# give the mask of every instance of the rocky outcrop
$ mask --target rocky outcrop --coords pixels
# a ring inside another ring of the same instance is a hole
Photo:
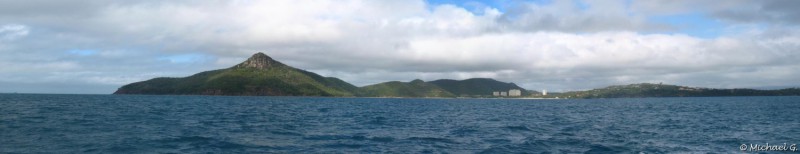
[[[283,66],[287,66],[275,60],[263,53],[260,52],[255,54],[249,58],[245,61],[233,67],[234,68],[250,68],[267,69],[272,67]]]

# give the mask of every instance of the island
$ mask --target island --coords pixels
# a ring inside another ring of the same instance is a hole
[[[521,91],[527,91],[513,83],[508,83],[486,78],[478,78],[462,80],[453,80],[445,79],[426,82],[418,79],[408,82],[393,81],[358,87],[334,77],[324,77],[315,73],[296,68],[277,61],[260,51],[243,62],[229,68],[202,72],[186,77],[177,78],[161,77],[125,85],[119,88],[114,94],[176,95],[216,95],[239,96],[321,96],[344,97],[455,97],[459,96],[468,97],[489,97],[493,91],[507,91],[511,89],[517,89]]]
[[[679,86],[675,85],[648,83],[637,83],[639,84],[620,85],[610,86],[603,88],[581,91],[573,91],[561,93],[555,93],[544,96],[539,95],[538,97],[547,98],[631,98],[654,97],[709,97],[732,96],[800,96],[800,88],[789,88],[773,90],[763,90],[739,88],[731,89],[722,89],[698,87]]]
[[[386,97],[461,98],[618,98],[641,97],[697,97],[720,96],[800,96],[800,88],[790,88],[775,90],[737,89],[720,89],[647,83],[611,86],[592,90],[551,93],[527,90],[511,82],[503,82],[488,78],[474,78],[462,80],[442,79],[427,82],[417,79],[408,82],[392,81],[359,87],[334,77],[326,77],[307,71],[290,66],[273,59],[264,53],[258,52],[243,62],[228,68],[202,72],[186,77],[161,77],[125,85],[119,88],[114,94],[171,95],[214,95],[237,96],[312,96],[335,97]]]

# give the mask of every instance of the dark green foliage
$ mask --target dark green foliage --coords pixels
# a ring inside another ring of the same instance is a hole
[[[260,59],[260,62],[266,62],[274,65],[261,65],[269,67],[264,68],[246,67],[239,65],[231,68],[204,72],[187,77],[181,78],[155,78],[150,80],[133,83],[122,87],[114,94],[161,94],[184,95],[240,95],[263,96],[354,96],[353,93],[357,88],[350,84],[336,78],[328,77],[323,77],[314,73],[309,72],[281,64],[270,59]]]
[[[351,84],[337,78],[331,77],[323,77],[317,74],[303,70],[297,70],[301,73],[306,75],[310,77],[314,80],[318,82],[322,83],[326,86],[351,92],[355,91],[359,88]]]
[[[466,97],[478,97],[491,96],[493,91],[508,91],[512,89],[518,89],[522,91],[522,96],[526,96],[530,95],[530,92],[520,87],[513,83],[507,83],[498,81],[493,79],[485,78],[471,78],[473,79],[460,80],[442,79],[429,82],[430,83],[438,86],[452,93],[457,96]]]
[[[294,68],[279,62],[262,53],[257,53],[246,61],[230,68],[204,72],[182,78],[158,78],[126,85],[118,89],[114,94],[160,94],[183,95],[240,95],[263,96],[350,96],[385,97],[456,97],[451,90],[455,90],[458,94],[474,96],[489,96],[494,91],[507,91],[511,89],[520,89],[524,94],[528,92],[512,83],[505,83],[490,79],[470,79],[462,81],[452,80],[452,84],[447,80],[437,80],[450,89],[444,89],[437,85],[437,81],[429,83],[421,80],[416,80],[409,82],[389,82],[367,86],[360,88],[334,77],[324,77],[314,73]]]
[[[435,85],[425,82],[421,80],[417,79],[410,82],[402,82],[396,81],[386,82],[368,86],[362,87],[359,91],[359,96],[370,97],[456,97],[453,94]]]
[[[263,96],[354,96],[377,97],[492,97],[492,92],[499,91],[507,92],[512,89],[520,89],[523,97],[539,92],[526,90],[513,83],[507,83],[485,78],[477,78],[462,80],[456,80],[444,79],[428,82],[417,79],[410,82],[401,82],[395,81],[382,83],[359,88],[337,78],[329,77],[324,77],[314,73],[294,68],[279,62],[262,53],[257,53],[246,61],[230,68],[203,72],[185,78],[156,78],[145,81],[128,84],[118,89],[114,94],[153,94],[190,95],[240,95]],[[719,89],[699,88],[671,85],[642,83],[620,86],[610,86],[605,88],[582,91],[559,93],[552,93],[544,97],[575,98],[609,98],[632,97],[688,97],[723,96],[800,96],[800,89],[792,88],[777,90],[731,89]]]
[[[558,95],[549,95],[549,97],[572,98],[614,98],[659,97],[699,97],[722,96],[788,96],[792,95],[795,96],[800,95],[800,89],[796,88],[792,88],[777,90],[766,90],[744,89],[719,89],[701,88],[671,85],[654,84],[646,83],[639,84],[635,84],[619,86],[611,86],[604,88],[585,91],[566,92]]]

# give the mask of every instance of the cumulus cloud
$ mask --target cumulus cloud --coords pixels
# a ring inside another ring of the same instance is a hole
[[[669,25],[664,25],[646,22],[646,16],[640,13],[634,12],[627,8],[628,6],[627,2],[621,1],[553,1],[552,4],[547,4],[525,3],[514,7],[498,19],[498,23],[503,24],[504,28],[511,30],[530,31],[555,31],[578,32],[622,31],[658,31],[669,28]]]
[[[27,27],[23,25],[9,24],[8,25],[4,25],[0,26],[0,37],[4,40],[11,40],[28,35],[29,31]]]
[[[494,8],[474,2],[463,4],[431,4],[424,1],[300,0],[244,1],[142,1],[120,2],[98,1],[63,1],[53,2],[21,1],[0,2],[0,55],[0,65],[9,66],[0,68],[0,83],[14,86],[1,86],[0,92],[24,89],[35,92],[57,83],[81,83],[93,88],[90,92],[111,92],[122,84],[162,76],[186,76],[205,70],[225,68],[236,64],[256,52],[263,52],[292,66],[340,78],[360,86],[393,80],[407,81],[414,79],[433,80],[442,78],[461,79],[476,77],[488,77],[519,84],[528,89],[575,90],[641,82],[660,82],[676,84],[727,88],[738,87],[796,86],[792,79],[798,78],[800,39],[793,19],[797,11],[790,9],[788,1],[739,1],[713,2],[720,5],[698,5],[713,1],[556,1],[548,3],[516,2],[503,8]],[[653,21],[653,17],[698,12],[725,22],[719,29],[730,31],[719,36],[699,37],[681,31],[668,23]],[[762,20],[751,20],[734,14],[746,14],[760,11],[772,12],[755,14]],[[758,26],[763,24],[780,26]]]
[[[719,17],[730,21],[751,23],[766,22],[774,24],[797,24],[800,20],[800,10],[796,9],[796,8],[800,7],[800,1],[790,0],[773,0],[771,1],[762,1],[751,3],[737,3],[740,4],[732,9],[717,10],[714,14]]]
[[[795,8],[800,7],[800,1],[790,0],[775,0],[763,1],[741,0],[716,1],[714,0],[651,0],[649,1],[631,1],[631,7],[634,11],[657,15],[672,14],[678,14],[690,12],[702,12],[707,13],[712,16],[717,17],[716,19],[739,23],[768,24],[785,24],[792,25],[797,24],[800,19],[800,11]]]

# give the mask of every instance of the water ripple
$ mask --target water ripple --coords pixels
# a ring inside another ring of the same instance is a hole
[[[800,140],[800,97],[729,97],[707,98],[647,98],[625,99],[569,100],[458,99],[398,99],[364,98],[266,97],[163,96],[59,95],[0,94],[0,153],[421,153],[674,153],[735,153],[741,144],[792,143]]]

